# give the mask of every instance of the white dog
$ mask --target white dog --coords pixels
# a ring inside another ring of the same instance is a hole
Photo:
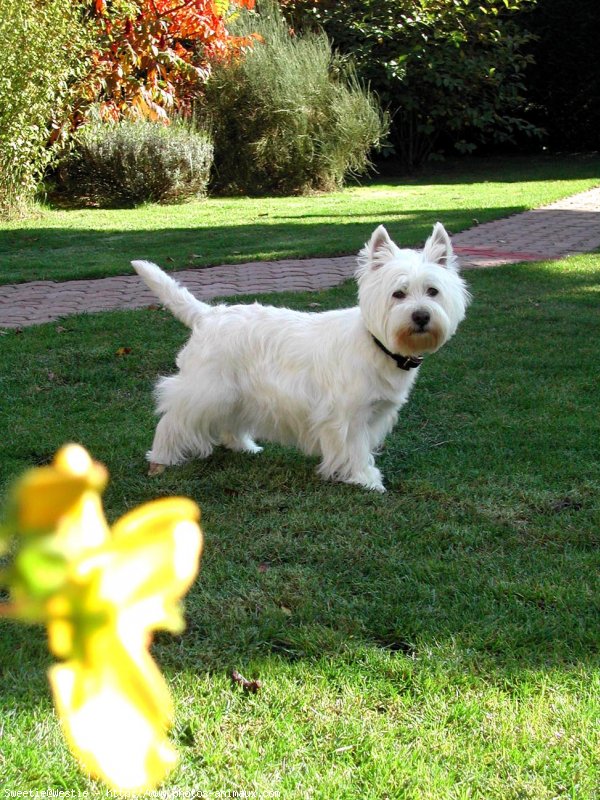
[[[454,334],[471,298],[459,274],[451,243],[442,223],[437,223],[422,252],[399,249],[380,225],[358,256],[359,306],[314,314],[260,305],[209,305],[200,301],[151,262],[135,261],[131,264],[153,292],[193,333],[177,358],[178,374],[159,380],[156,390],[160,419],[148,457],[151,475],[192,456],[207,457],[215,445],[252,453],[261,452],[254,439],[298,446],[307,454],[320,456],[319,475],[381,492],[385,491],[373,454],[395,424],[400,407],[407,401],[424,354],[436,351]]]

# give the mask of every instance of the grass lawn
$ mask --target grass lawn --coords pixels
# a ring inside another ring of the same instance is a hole
[[[313,472],[317,461],[272,444],[258,457],[219,451],[207,461],[189,463],[153,480],[145,477],[143,455],[154,433],[150,390],[156,375],[173,371],[174,355],[187,332],[164,311],[118,312],[79,317],[2,336],[0,464],[3,483],[29,465],[45,463],[65,440],[78,440],[109,467],[112,480],[105,499],[110,519],[152,497],[184,493],[202,505],[206,547],[199,581],[187,597],[187,631],[179,637],[160,634],[153,649],[175,692],[180,766],[164,788],[168,797],[194,789],[214,799],[219,791],[278,792],[284,798],[430,800],[598,800],[600,783],[600,680],[598,621],[600,617],[600,383],[598,371],[600,254],[551,263],[531,264],[467,273],[475,300],[458,335],[442,352],[426,359],[413,395],[379,460],[389,491],[383,496],[347,486],[322,483]],[[43,632],[0,621],[0,760],[3,790],[71,790],[102,798],[107,792],[81,775],[61,741],[43,673],[48,663]],[[353,284],[324,293],[272,296],[271,302],[303,308],[318,301],[323,309],[354,303]],[[256,695],[245,694],[229,680],[232,667],[264,684]]]
[[[60,210],[45,208],[26,220],[0,223],[0,283],[47,279],[91,278],[130,273],[131,259],[148,258],[168,269],[305,256],[330,256],[356,253],[378,223],[386,223],[394,239],[410,247],[423,241],[439,218],[452,234],[483,222],[542,205],[600,184],[600,157],[560,157],[464,159],[430,168],[417,177],[381,180],[330,194],[285,198],[215,198],[179,206],[150,205],[130,210]]]

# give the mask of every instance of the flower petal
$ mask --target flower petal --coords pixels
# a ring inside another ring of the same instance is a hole
[[[193,501],[182,497],[168,497],[143,504],[124,515],[115,523],[112,529],[113,537],[119,539],[133,534],[142,532],[147,535],[154,531],[162,531],[164,526],[172,524],[177,521],[188,520],[196,522],[200,522],[200,509]]]
[[[151,790],[162,781],[178,760],[176,752],[166,737],[163,720],[155,717],[144,706],[139,704],[123,676],[122,663],[112,664],[112,660],[88,668],[78,662],[69,662],[51,667],[49,677],[57,710],[72,751],[82,765],[93,777],[102,779],[118,792],[139,792]]]
[[[14,498],[18,528],[25,533],[39,533],[58,528],[58,534],[75,552],[101,544],[107,539],[108,531],[99,496],[107,483],[107,472],[103,466],[93,461],[85,449],[78,445],[65,445],[56,455],[51,466],[28,470],[17,484]],[[81,528],[73,533],[73,525]]]
[[[21,479],[17,487],[18,517],[18,524],[20,529],[26,532],[47,530],[53,527],[61,516],[76,503],[88,486],[84,478],[78,477],[66,477],[60,474],[52,467],[44,467],[27,471]]]
[[[114,525],[110,562],[102,572],[98,587],[98,600],[102,603],[109,602],[128,612],[123,625],[147,631],[163,628],[178,631],[183,627],[178,601],[188,589],[197,574],[202,547],[202,533],[196,521],[199,517],[199,510],[193,502],[179,498],[171,498],[146,504],[122,518]]]

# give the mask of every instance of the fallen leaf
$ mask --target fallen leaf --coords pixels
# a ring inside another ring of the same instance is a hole
[[[236,670],[234,669],[231,674],[232,681],[241,687],[245,692],[256,693],[262,688],[262,682],[259,680],[248,680]]]
[[[153,462],[149,463],[148,476],[157,476],[164,473],[166,469],[166,465],[161,464]]]
[[[582,503],[570,497],[565,497],[565,498],[556,502],[552,504],[551,509],[552,513],[559,513],[562,511],[571,509],[574,510],[579,510],[583,507]]]
[[[119,348],[118,348],[115,354],[116,355],[120,357],[131,354],[132,350],[131,348],[127,347],[121,347]]]

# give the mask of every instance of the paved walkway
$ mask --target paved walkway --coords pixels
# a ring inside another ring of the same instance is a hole
[[[492,222],[482,224],[451,237],[463,268],[486,267],[525,261],[546,260],[600,248],[600,187],[573,196],[544,207]],[[136,274],[95,280],[80,280],[64,282],[42,281],[0,286],[0,328],[18,328],[52,321],[71,314],[117,309],[134,309],[148,306],[158,302]],[[285,291],[319,290],[337,285],[353,275],[356,264],[355,255],[345,257],[246,263],[180,271],[172,274],[200,298]]]

